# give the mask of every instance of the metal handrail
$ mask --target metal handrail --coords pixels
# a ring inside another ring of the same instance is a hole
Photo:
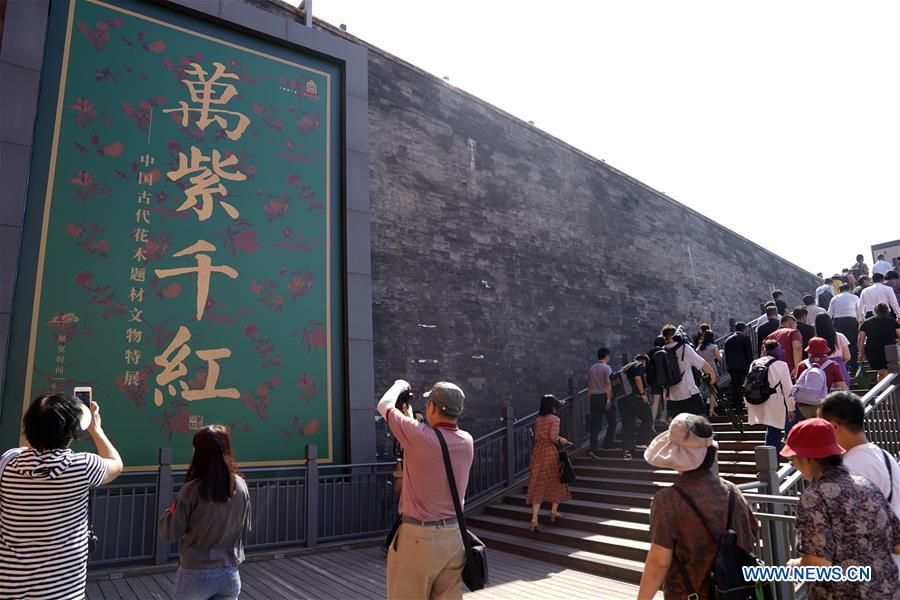
[[[869,415],[872,411],[883,402],[885,398],[896,390],[895,379],[900,379],[900,375],[896,373],[891,373],[879,382],[865,394],[861,400],[865,410],[865,415]],[[779,481],[782,482],[779,486],[781,493],[785,493],[791,491],[802,480],[802,476],[791,464],[786,464],[779,469],[778,474]]]

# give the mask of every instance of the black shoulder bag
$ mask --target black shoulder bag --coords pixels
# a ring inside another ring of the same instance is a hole
[[[887,452],[881,449],[887,470],[888,470],[890,491],[886,499],[889,504],[891,503],[893,494],[893,477],[891,465],[891,460]]]
[[[467,531],[453,472],[448,449],[442,434],[438,429],[434,429],[441,446],[444,464],[456,514],[458,524],[461,534],[465,550],[466,560],[462,574],[462,579],[469,591],[476,591],[484,588],[488,581],[487,548],[477,536]]]

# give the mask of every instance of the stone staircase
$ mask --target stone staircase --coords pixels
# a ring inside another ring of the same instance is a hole
[[[644,461],[639,451],[632,460],[623,460],[621,450],[605,450],[598,453],[599,458],[583,456],[572,459],[578,480],[570,488],[573,500],[560,505],[561,518],[551,525],[547,515],[549,504],[542,505],[539,531],[529,532],[530,507],[525,504],[526,485],[505,495],[500,502],[488,506],[467,519],[469,526],[489,547],[632,583],[639,583],[650,544],[649,531],[649,509],[653,495],[660,489],[671,485],[677,477],[677,472],[653,467]],[[725,417],[712,417],[711,421],[719,446],[719,471],[721,476],[737,484],[757,481],[754,448],[764,444],[765,427],[745,425],[743,434],[735,430]],[[875,382],[874,372],[869,371],[869,387],[861,389],[854,385],[853,393],[863,396]]]
[[[530,508],[524,503],[527,486],[509,493],[498,503],[486,507],[478,514],[468,518],[468,524],[489,547],[633,583],[639,583],[649,545],[649,509],[654,492],[673,483],[678,475],[675,471],[658,469],[645,462],[638,452],[632,460],[622,460],[622,450],[605,450],[598,454],[599,458],[579,457],[572,459],[578,479],[571,487],[572,500],[559,506],[564,516],[551,525],[547,516],[548,505],[544,505],[538,532],[529,532]],[[745,434],[735,432],[725,418],[713,417],[713,427],[719,442],[719,469],[722,476],[738,484],[756,481],[753,447],[763,444],[764,428],[745,426]]]

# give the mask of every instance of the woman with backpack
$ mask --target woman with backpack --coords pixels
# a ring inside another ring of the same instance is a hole
[[[197,431],[193,438],[193,456],[184,483],[171,507],[165,512],[159,523],[159,535],[168,542],[181,541],[178,569],[175,576],[174,597],[180,600],[236,600],[240,594],[241,584],[238,566],[244,559],[243,537],[250,531],[250,500],[247,485],[239,475],[230,435],[226,427],[212,424]]]
[[[768,340],[764,346],[764,355],[751,363],[750,370],[745,383],[745,394],[749,424],[754,425],[766,425],[765,445],[774,447],[778,452],[781,448],[784,431],[794,412],[795,400],[791,397],[792,383],[787,363],[780,359],[784,351],[776,340]]]
[[[750,508],[735,485],[719,477],[712,469],[716,462],[717,446],[710,423],[702,416],[683,413],[673,418],[667,431],[656,437],[644,453],[645,461],[660,469],[673,469],[680,474],[672,486],[658,491],[652,500],[650,522],[651,547],[647,557],[638,595],[638,600],[648,600],[654,597],[663,583],[664,598],[682,600],[694,593],[699,600],[709,600],[715,597],[709,569],[720,550],[719,537],[729,529],[736,533],[736,554],[745,554],[754,548],[758,526]],[[746,597],[754,598],[751,585]]]
[[[791,429],[781,455],[790,459],[793,465],[810,483],[801,494],[796,516],[796,547],[800,558],[789,561],[789,565],[821,567],[858,565],[871,567],[871,581],[809,581],[804,584],[807,598],[862,599],[898,598],[900,581],[893,555],[900,554],[900,521],[877,486],[865,478],[850,475],[842,463],[843,448],[837,444],[833,425],[824,419],[812,418],[798,424]]]
[[[816,336],[810,339],[806,351],[808,358],[800,363],[797,368],[797,379],[791,394],[797,403],[797,408],[803,420],[816,417],[818,405],[830,391],[835,390],[849,389],[843,378],[844,376],[837,362],[829,355],[830,347],[824,338]]]
[[[816,336],[825,339],[829,348],[828,358],[835,362],[841,370],[842,376],[849,389],[851,381],[848,365],[851,359],[851,347],[849,339],[841,332],[836,331],[832,318],[826,313],[817,316],[815,322]]]

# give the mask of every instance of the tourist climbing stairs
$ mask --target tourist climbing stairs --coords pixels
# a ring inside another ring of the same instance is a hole
[[[675,471],[656,468],[644,461],[641,452],[636,452],[632,460],[623,460],[622,450],[602,450],[595,457],[579,456],[572,460],[578,480],[570,486],[573,499],[560,505],[561,517],[551,524],[548,517],[549,504],[543,504],[537,532],[530,532],[531,508],[525,504],[527,485],[511,491],[497,503],[488,506],[469,518],[469,525],[489,547],[629,582],[639,582],[650,543],[649,532],[650,502],[656,491],[673,483],[677,476]],[[764,444],[765,427],[744,424],[744,433],[738,432],[726,417],[714,417],[710,420],[719,443],[719,470],[721,476],[737,484],[757,481],[754,448]],[[869,372],[869,387],[852,386],[861,397],[875,382],[874,373]]]
[[[498,549],[629,582],[639,582],[649,545],[649,510],[651,500],[656,491],[673,483],[678,475],[675,471],[656,468],[644,461],[640,451],[630,460],[623,459],[621,450],[602,450],[595,457],[581,456],[572,459],[578,481],[571,485],[572,500],[560,505],[561,517],[551,524],[548,518],[548,504],[543,505],[538,532],[530,532],[531,508],[525,504],[527,485],[506,495],[501,502],[488,506],[477,515],[468,518],[470,526],[489,547]],[[744,434],[733,430],[726,418],[713,417],[713,424],[720,448],[720,475],[738,484],[756,481],[754,447],[763,444],[764,428],[746,425]]]

